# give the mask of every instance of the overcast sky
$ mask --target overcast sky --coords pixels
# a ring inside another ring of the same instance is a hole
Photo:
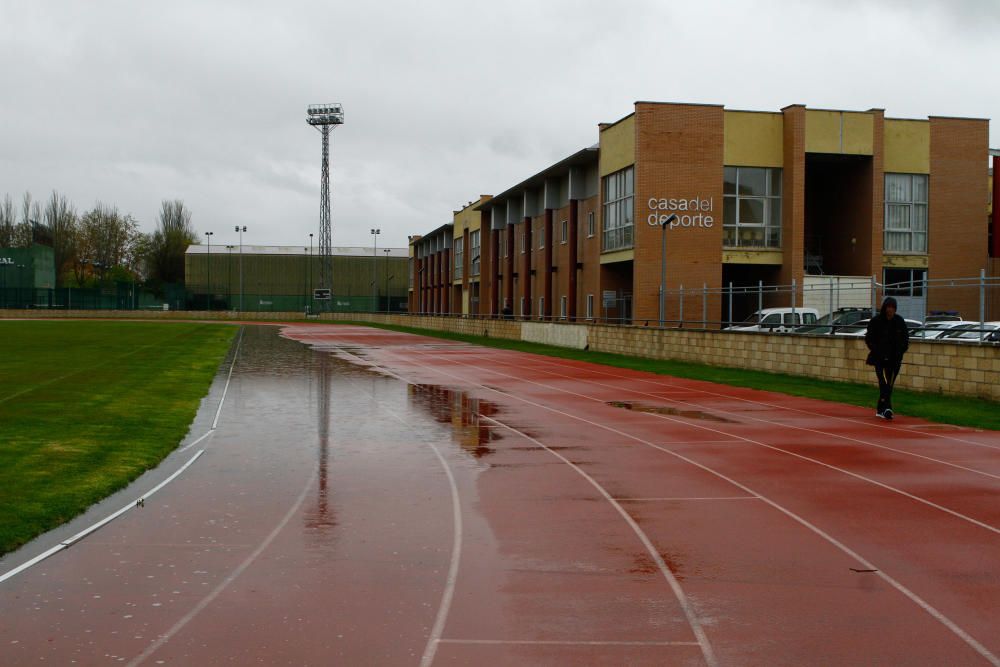
[[[162,199],[181,199],[190,207],[197,232],[214,231],[213,244],[235,242],[234,224],[248,225],[245,243],[304,245],[318,228],[321,135],[303,121],[309,103],[342,102],[347,122],[332,133],[333,245],[371,245],[370,228],[381,227],[380,246],[405,246],[407,235],[424,232],[451,220],[451,212],[483,193],[497,193],[597,139],[597,123],[628,115],[635,100],[719,103],[734,109],[777,110],[789,104],[848,109],[886,108],[887,116],[925,118],[928,114],[994,118],[990,145],[1000,146],[1000,87],[996,86],[1000,47],[1000,0],[693,0],[683,1],[506,0],[489,2],[205,1],[0,0],[0,192],[19,198],[26,189],[40,199],[56,188],[83,210],[100,201],[116,204],[152,230]]]

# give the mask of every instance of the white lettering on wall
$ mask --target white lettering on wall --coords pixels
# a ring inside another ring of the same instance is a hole
[[[650,212],[647,221],[650,226],[658,226],[664,224],[673,213],[677,217],[669,223],[669,229],[695,227],[710,228],[715,224],[714,216],[705,214],[714,211],[714,196],[707,199],[699,198],[661,198],[651,197],[648,201],[648,208]]]

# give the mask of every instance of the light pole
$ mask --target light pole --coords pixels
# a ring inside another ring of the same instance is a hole
[[[372,312],[378,312],[378,301],[376,275],[377,240],[377,238],[380,233],[380,229],[370,229],[374,239],[373,254],[372,281],[372,295],[373,299],[372,306]]]
[[[660,221],[662,232],[661,269],[661,276],[659,306],[659,325],[662,329],[665,324],[665,308],[666,270],[666,231],[669,225],[678,219],[677,214],[671,214]]]
[[[311,296],[313,292],[313,267],[312,263],[313,245],[313,239],[314,233],[309,233],[310,243],[308,261],[308,273],[309,277],[308,282],[308,293],[310,301],[309,302],[311,307]]]
[[[207,310],[211,311],[212,308],[211,299],[211,237],[214,233],[210,231],[204,233],[206,234],[208,249],[207,272]]]
[[[231,268],[231,252],[234,246],[228,243],[226,246],[228,252],[227,269],[227,305],[231,310],[232,304],[232,296],[231,281],[232,275]]]
[[[389,276],[388,272],[389,268],[388,262],[389,256],[391,249],[386,247],[383,251],[385,255],[385,272],[384,293],[386,294],[387,302],[387,306],[386,311],[392,310],[389,305],[389,293],[388,286]]]
[[[239,233],[239,280],[240,298],[239,303],[241,313],[243,310],[243,276],[242,253],[242,234],[248,230],[246,226],[235,225],[235,231]]]

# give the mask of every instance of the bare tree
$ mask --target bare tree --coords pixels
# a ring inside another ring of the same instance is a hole
[[[182,200],[165,201],[164,199],[158,221],[158,229],[149,237],[148,250],[148,266],[150,277],[166,283],[178,283],[184,280],[184,255],[189,245],[196,243],[198,239],[191,224],[191,213],[186,207]]]
[[[45,206],[44,213],[45,224],[51,237],[53,250],[57,284],[60,283],[68,264],[73,260],[76,253],[77,237],[77,215],[75,209],[65,197],[53,190]]]
[[[3,201],[0,204],[0,247],[14,247],[15,243],[15,239],[17,219],[13,200],[9,194],[5,194]]]

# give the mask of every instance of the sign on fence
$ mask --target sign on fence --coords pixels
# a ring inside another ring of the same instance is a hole
[[[316,300],[330,300],[331,296],[331,290],[326,288],[318,288],[314,290],[313,298]]]

